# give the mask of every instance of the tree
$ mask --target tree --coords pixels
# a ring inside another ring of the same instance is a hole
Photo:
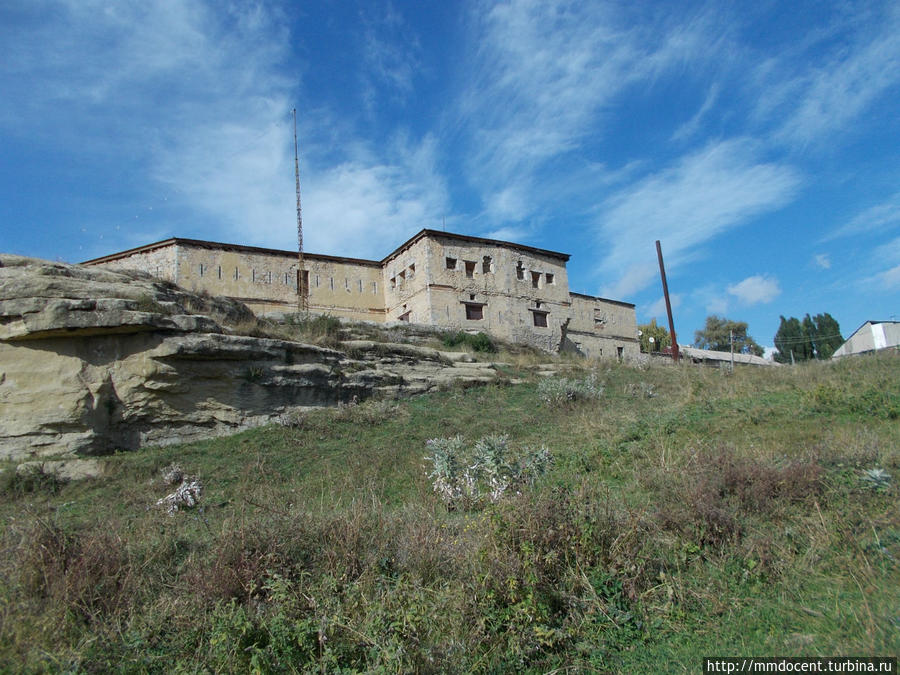
[[[774,339],[775,346],[778,351],[775,355],[777,362],[786,363],[816,359],[828,359],[843,342],[838,322],[827,312],[812,317],[807,313],[802,321],[794,317],[787,319],[782,315],[780,325]]]
[[[817,358],[822,359],[830,359],[834,353],[844,342],[838,322],[828,313],[815,315],[814,320],[816,328],[816,333],[813,341]]]
[[[671,339],[668,331],[662,326],[658,326],[654,317],[650,323],[637,326],[640,333],[640,347],[642,353],[658,352],[665,348],[671,346]],[[650,342],[650,338],[653,338],[653,343]]]
[[[694,343],[696,347],[717,351],[730,351],[732,335],[733,335],[734,352],[762,356],[764,352],[763,348],[747,333],[748,326],[746,322],[736,321],[715,315],[711,315],[707,317],[704,329],[695,332]]]

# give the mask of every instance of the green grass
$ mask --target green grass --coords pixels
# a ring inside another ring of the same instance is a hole
[[[63,484],[4,474],[0,547],[0,670],[55,671],[546,672],[565,668],[589,672],[698,672],[702,655],[896,655],[900,649],[900,359],[891,355],[777,369],[739,369],[732,376],[715,370],[588,363],[604,389],[600,398],[543,404],[536,382],[451,390],[399,403],[373,402],[307,413],[287,426],[269,426],[226,438],[110,456],[104,479]],[[487,434],[508,434],[512,449],[547,447],[555,459],[547,475],[524,494],[449,512],[428,482],[427,439],[458,434],[472,442]],[[169,492],[159,471],[174,461],[204,482],[203,508],[167,516],[154,502]],[[878,467],[893,476],[886,488],[874,490],[860,479],[864,470]]]

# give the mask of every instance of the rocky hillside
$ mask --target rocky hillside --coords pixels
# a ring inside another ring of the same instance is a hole
[[[257,323],[251,312],[238,301],[197,295],[145,274],[118,272],[0,254],[0,459],[18,460],[106,453],[223,434],[274,421],[297,407],[330,405],[373,397],[399,397],[423,392],[458,381],[489,382],[497,377],[495,364],[476,362],[467,353],[438,351],[424,346],[355,339],[337,343],[335,348],[243,334],[240,328]]]

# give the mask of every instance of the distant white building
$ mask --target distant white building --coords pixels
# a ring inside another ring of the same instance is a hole
[[[900,321],[866,321],[847,339],[841,347],[834,352],[832,358],[838,358],[849,355],[860,354],[878,351],[883,349],[900,347]]]

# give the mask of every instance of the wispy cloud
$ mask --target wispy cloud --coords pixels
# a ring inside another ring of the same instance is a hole
[[[900,30],[900,13],[895,5],[876,23],[866,23],[865,28],[849,38],[847,48],[838,51],[818,69],[803,75],[796,84],[800,92],[800,104],[784,124],[781,134],[790,139],[803,143],[822,138],[830,132],[846,129],[849,121],[857,117],[879,97],[900,80],[900,41],[896,38]]]
[[[728,293],[734,296],[744,304],[749,306],[757,304],[770,302],[782,292],[778,282],[775,278],[756,275],[747,278],[735,284],[729,285],[727,288]]]
[[[826,270],[831,268],[831,260],[829,254],[816,254],[814,257],[814,264],[818,267]]]
[[[315,172],[308,182],[308,197],[304,197],[304,222],[309,222],[308,248],[312,251],[379,259],[416,231],[424,227],[438,227],[442,216],[447,210],[448,199],[444,180],[435,167],[436,141],[431,137],[414,144],[406,139],[396,140],[388,162],[377,163],[364,153],[335,166]]]
[[[778,208],[791,198],[801,182],[798,172],[789,166],[759,161],[756,145],[747,139],[737,139],[712,144],[697,152],[684,157],[675,165],[630,185],[608,200],[599,221],[601,243],[609,248],[604,267],[619,275],[618,281],[603,292],[610,297],[625,297],[645,287],[652,277],[655,258],[652,241],[662,239],[667,267],[674,268],[691,258],[696,247],[762,213]]]
[[[672,135],[673,140],[683,141],[691,138],[700,130],[701,124],[718,100],[720,88],[717,84],[713,84],[710,88],[704,101],[700,108],[690,120],[679,127]]]
[[[892,229],[900,226],[900,192],[897,192],[885,201],[870,207],[864,210],[855,216],[848,222],[829,233],[822,239],[823,242],[845,237],[862,234],[879,232]]]
[[[422,67],[420,54],[422,49],[418,38],[408,26],[402,15],[392,4],[388,2],[387,6],[379,6],[372,14],[378,18],[365,18],[364,52],[365,68],[361,69],[363,96],[366,105],[370,110],[376,106],[379,99],[389,98],[400,102],[413,91],[415,76]]]
[[[540,190],[539,172],[546,164],[575,149],[587,135],[605,132],[605,110],[626,88],[643,79],[647,79],[698,52],[703,44],[702,32],[688,23],[669,31],[628,26],[612,3],[576,3],[565,1],[514,0],[507,3],[484,3],[477,12],[475,40],[479,46],[472,63],[472,84],[462,97],[459,114],[470,123],[472,153],[468,169],[471,179],[483,194],[487,215],[497,221],[526,218],[547,195]],[[502,193],[509,190],[529,198],[518,202],[512,211]]]

